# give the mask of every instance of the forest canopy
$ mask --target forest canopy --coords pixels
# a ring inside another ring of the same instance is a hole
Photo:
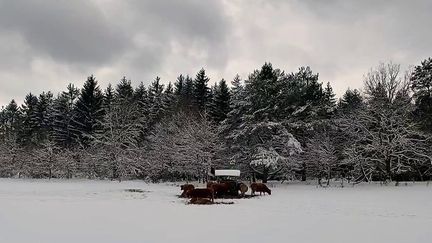
[[[101,88],[95,76],[89,76],[81,89],[70,83],[63,92],[57,94],[47,91],[37,95],[29,93],[20,106],[14,99],[0,110],[0,177],[52,178],[144,179],[153,181],[205,179],[210,168],[232,168],[241,169],[243,177],[254,180],[316,179],[321,184],[337,179],[355,182],[372,181],[430,180],[432,171],[432,59],[428,58],[413,68],[404,72],[397,63],[382,63],[365,74],[363,90],[349,89],[337,100],[330,84],[321,82],[318,74],[313,72],[310,67],[302,67],[294,72],[286,72],[267,63],[244,79],[237,75],[229,82],[223,79],[211,85],[205,69],[199,70],[195,76],[181,75],[173,82],[163,83],[158,76],[147,86],[141,83],[135,88],[125,76],[116,84]]]

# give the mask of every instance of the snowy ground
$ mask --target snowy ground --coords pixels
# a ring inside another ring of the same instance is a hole
[[[102,181],[15,180],[11,179],[0,179],[0,242],[9,243],[23,242],[40,243],[63,243],[90,242],[94,243],[165,242],[282,242],[304,243],[321,242],[382,242],[430,242],[432,221],[432,185],[418,184],[398,187],[373,185],[360,185],[355,187],[335,188],[318,188],[312,185],[291,184],[285,185],[277,185],[272,188],[273,195],[250,199],[236,200],[234,205],[185,205],[185,201],[176,197],[179,192],[179,187],[167,184],[147,184],[137,181],[118,182]],[[140,189],[145,192],[128,192],[124,189]]]

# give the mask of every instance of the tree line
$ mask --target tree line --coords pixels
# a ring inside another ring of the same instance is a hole
[[[229,85],[224,79],[211,85],[205,70],[201,69],[195,76],[179,75],[174,83],[163,84],[158,76],[148,87],[141,83],[135,88],[125,76],[115,86],[109,85],[103,91],[94,76],[89,76],[81,89],[69,84],[65,91],[55,95],[49,91],[36,95],[29,93],[20,106],[13,100],[0,110],[0,177],[59,178],[142,179],[153,181],[205,179],[210,168],[238,168],[246,178],[268,180],[315,179],[322,185],[333,179],[352,182],[373,181],[429,180],[432,172],[432,58],[403,73],[399,64],[383,63],[369,71],[364,77],[363,91],[348,89],[338,101],[330,84],[320,82],[319,75],[306,66],[291,74],[266,63],[243,80],[237,75]]]

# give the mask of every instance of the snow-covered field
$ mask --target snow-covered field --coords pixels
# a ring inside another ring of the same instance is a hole
[[[362,242],[398,242],[431,242],[432,212],[432,185],[428,187],[424,184],[410,184],[401,186],[359,185],[354,187],[336,188],[318,188],[314,185],[288,184],[283,185],[277,184],[272,187],[273,195],[249,199],[236,200],[234,205],[186,205],[184,200],[176,197],[180,192],[179,187],[171,184],[148,184],[138,181],[114,182],[108,181],[50,180],[26,180],[0,179],[0,243],[28,242],[37,243],[117,242],[115,243],[144,242],[154,243],[161,242],[282,242],[304,243],[321,242]],[[145,192],[129,192],[125,189],[140,189]]]

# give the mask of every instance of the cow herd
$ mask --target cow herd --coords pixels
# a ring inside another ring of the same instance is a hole
[[[208,182],[205,188],[195,188],[195,186],[191,184],[187,184],[181,185],[180,189],[182,190],[180,197],[191,198],[190,203],[195,204],[211,204],[214,202],[214,198],[221,198],[246,197],[246,192],[250,189],[247,185],[243,183],[229,182]],[[253,183],[250,185],[251,191],[251,196],[254,196],[257,192],[271,195],[271,190],[263,183]]]

